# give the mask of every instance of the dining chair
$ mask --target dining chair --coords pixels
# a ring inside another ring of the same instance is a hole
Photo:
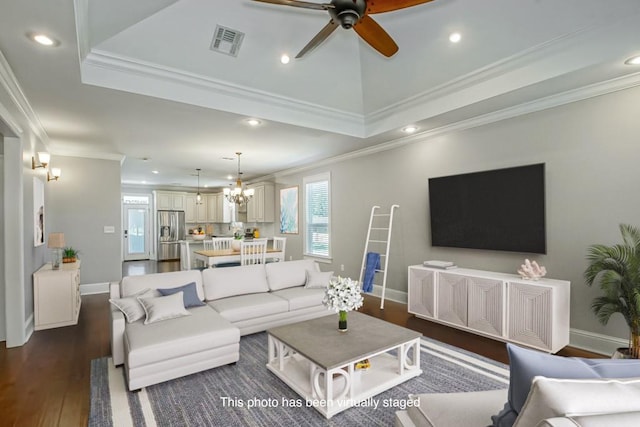
[[[224,250],[231,249],[231,243],[233,239],[232,237],[226,238],[227,237],[223,238],[213,238],[212,240],[213,246],[213,250]]]
[[[203,240],[203,249],[206,250],[211,250],[215,249],[214,246],[214,239],[210,239],[212,240]]]
[[[191,252],[189,246],[189,242],[181,242],[180,245],[180,269],[183,270],[190,270],[191,268],[191,261],[190,254]]]
[[[283,261],[286,259],[285,257],[286,237],[273,237],[273,249],[279,252],[282,252],[282,255],[278,257],[274,257],[270,258],[267,262],[276,262]]]
[[[251,241],[243,241],[241,244],[241,265],[265,264],[265,259],[267,243],[266,239],[264,240],[259,239],[255,239]]]

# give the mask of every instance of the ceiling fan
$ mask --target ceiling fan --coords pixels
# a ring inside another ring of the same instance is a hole
[[[385,30],[369,15],[374,14],[388,12],[429,2],[433,0],[333,0],[329,3],[317,3],[294,0],[253,0],[261,2],[303,8],[328,11],[331,18],[328,24],[297,54],[295,58],[300,58],[323,42],[339,25],[346,29],[354,29],[358,35],[372,47],[386,57],[390,57],[398,51],[398,46]]]

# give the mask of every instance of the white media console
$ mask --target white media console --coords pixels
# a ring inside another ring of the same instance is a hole
[[[416,265],[408,267],[408,311],[418,317],[433,321],[499,340],[516,343],[554,353],[569,344],[570,306],[570,282],[544,278],[536,281],[523,279],[516,275],[460,268],[447,270]]]

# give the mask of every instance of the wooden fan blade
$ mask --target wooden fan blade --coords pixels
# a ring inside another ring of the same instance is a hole
[[[305,46],[296,56],[295,58],[298,59],[304,55],[312,50],[319,45],[331,34],[332,34],[339,25],[332,18],[327,25]]]
[[[252,0],[255,1],[267,3],[290,6],[302,8],[321,10],[327,10],[335,7],[330,3],[324,4],[315,3],[303,1],[293,0]]]
[[[399,49],[397,45],[389,35],[377,22],[367,15],[365,15],[353,28],[363,40],[367,42],[372,47],[386,57],[390,57],[396,53]]]
[[[366,10],[367,14],[374,14],[387,12],[414,6],[432,1],[434,0],[367,0],[367,8]]]

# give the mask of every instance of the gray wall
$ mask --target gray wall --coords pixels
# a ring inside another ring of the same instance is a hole
[[[51,162],[52,166],[61,168],[62,176],[59,181],[47,183],[46,203],[47,211],[52,214],[52,219],[49,223],[47,233],[56,231],[65,233],[65,244],[80,250],[82,284],[92,284],[103,283],[120,279],[122,274],[121,259],[121,220],[120,163],[117,161],[58,156],[53,155]],[[104,234],[104,226],[115,226],[115,234]]]
[[[635,88],[467,130],[452,132],[398,148],[289,174],[283,173],[277,177],[278,189],[299,184],[302,198],[302,177],[330,170],[332,179],[332,264],[321,266],[324,271],[330,270],[358,279],[371,205],[380,205],[387,210],[394,203],[401,205],[394,224],[387,287],[405,292],[407,288],[407,266],[429,259],[451,260],[464,267],[514,273],[525,258],[534,259],[547,267],[549,277],[571,281],[571,327],[626,339],[629,330],[618,315],[605,328],[599,324],[590,309],[591,300],[601,292],[585,285],[582,275],[586,265],[585,256],[587,247],[594,243],[614,243],[619,241],[618,223],[630,223],[640,227],[640,201],[638,196],[640,145],[637,138],[640,133],[640,88]],[[432,177],[535,163],[546,162],[547,255],[518,254],[494,251],[436,248],[430,247],[427,181]],[[302,234],[288,236],[287,257],[302,258]],[[339,271],[342,263],[346,271]]]

